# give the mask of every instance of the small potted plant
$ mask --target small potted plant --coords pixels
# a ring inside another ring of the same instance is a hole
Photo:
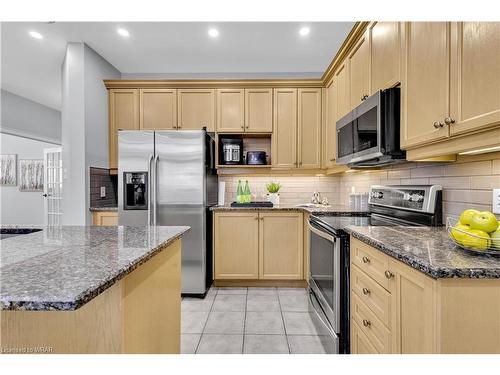
[[[267,196],[268,200],[269,201],[273,203],[273,205],[278,205],[280,204],[280,200],[279,191],[281,188],[281,184],[277,182],[271,182],[267,184],[266,183],[266,187],[268,192]]]

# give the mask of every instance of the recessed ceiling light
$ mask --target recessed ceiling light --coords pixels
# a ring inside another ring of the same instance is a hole
[[[34,38],[37,39],[43,39],[43,35],[38,32],[34,31],[29,31],[29,35]]]
[[[122,28],[118,28],[117,31],[118,34],[124,37],[128,37],[130,35],[128,31],[126,29]]]
[[[210,28],[208,31],[208,35],[213,38],[215,38],[219,36],[219,32],[218,30],[214,28]]]
[[[310,28],[308,27],[302,27],[301,29],[300,27],[299,34],[302,36],[307,36],[310,32]]]

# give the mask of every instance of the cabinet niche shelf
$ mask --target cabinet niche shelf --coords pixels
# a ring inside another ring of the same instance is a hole
[[[218,146],[218,153],[217,168],[241,168],[239,169],[248,168],[272,168],[271,147],[272,143],[271,138],[271,134],[251,134],[225,133],[223,134],[218,134],[217,140]],[[223,164],[223,144],[222,139],[235,139],[242,140],[243,148],[242,156],[243,155],[242,164]],[[267,164],[261,165],[246,164],[246,155],[247,151],[264,151],[266,154],[266,160]]]

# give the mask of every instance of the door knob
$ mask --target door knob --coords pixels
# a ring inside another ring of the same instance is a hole
[[[364,256],[362,258],[363,263],[367,264],[370,263],[370,259],[368,257]]]
[[[451,125],[455,123],[455,120],[454,119],[450,117],[446,117],[444,120],[445,124],[447,125]]]
[[[368,295],[372,292],[367,288],[363,288],[362,291],[364,295]]]
[[[443,123],[439,122],[435,121],[433,125],[436,129],[441,128],[445,125]]]
[[[362,322],[365,327],[369,327],[371,326],[371,322],[369,320],[363,319],[363,320]]]
[[[368,95],[364,94],[363,96],[362,94],[361,100],[363,101],[367,99],[368,97]]]
[[[384,273],[387,279],[392,279],[390,278],[394,277],[394,275],[391,271],[387,270]]]

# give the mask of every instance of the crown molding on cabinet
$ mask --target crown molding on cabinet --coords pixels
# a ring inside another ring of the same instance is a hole
[[[222,88],[243,87],[247,88],[262,87],[289,87],[298,88],[305,87],[309,88],[314,87],[322,87],[323,83],[322,79],[273,79],[246,79],[234,80],[229,79],[225,80],[103,80],[107,89],[146,88]]]

